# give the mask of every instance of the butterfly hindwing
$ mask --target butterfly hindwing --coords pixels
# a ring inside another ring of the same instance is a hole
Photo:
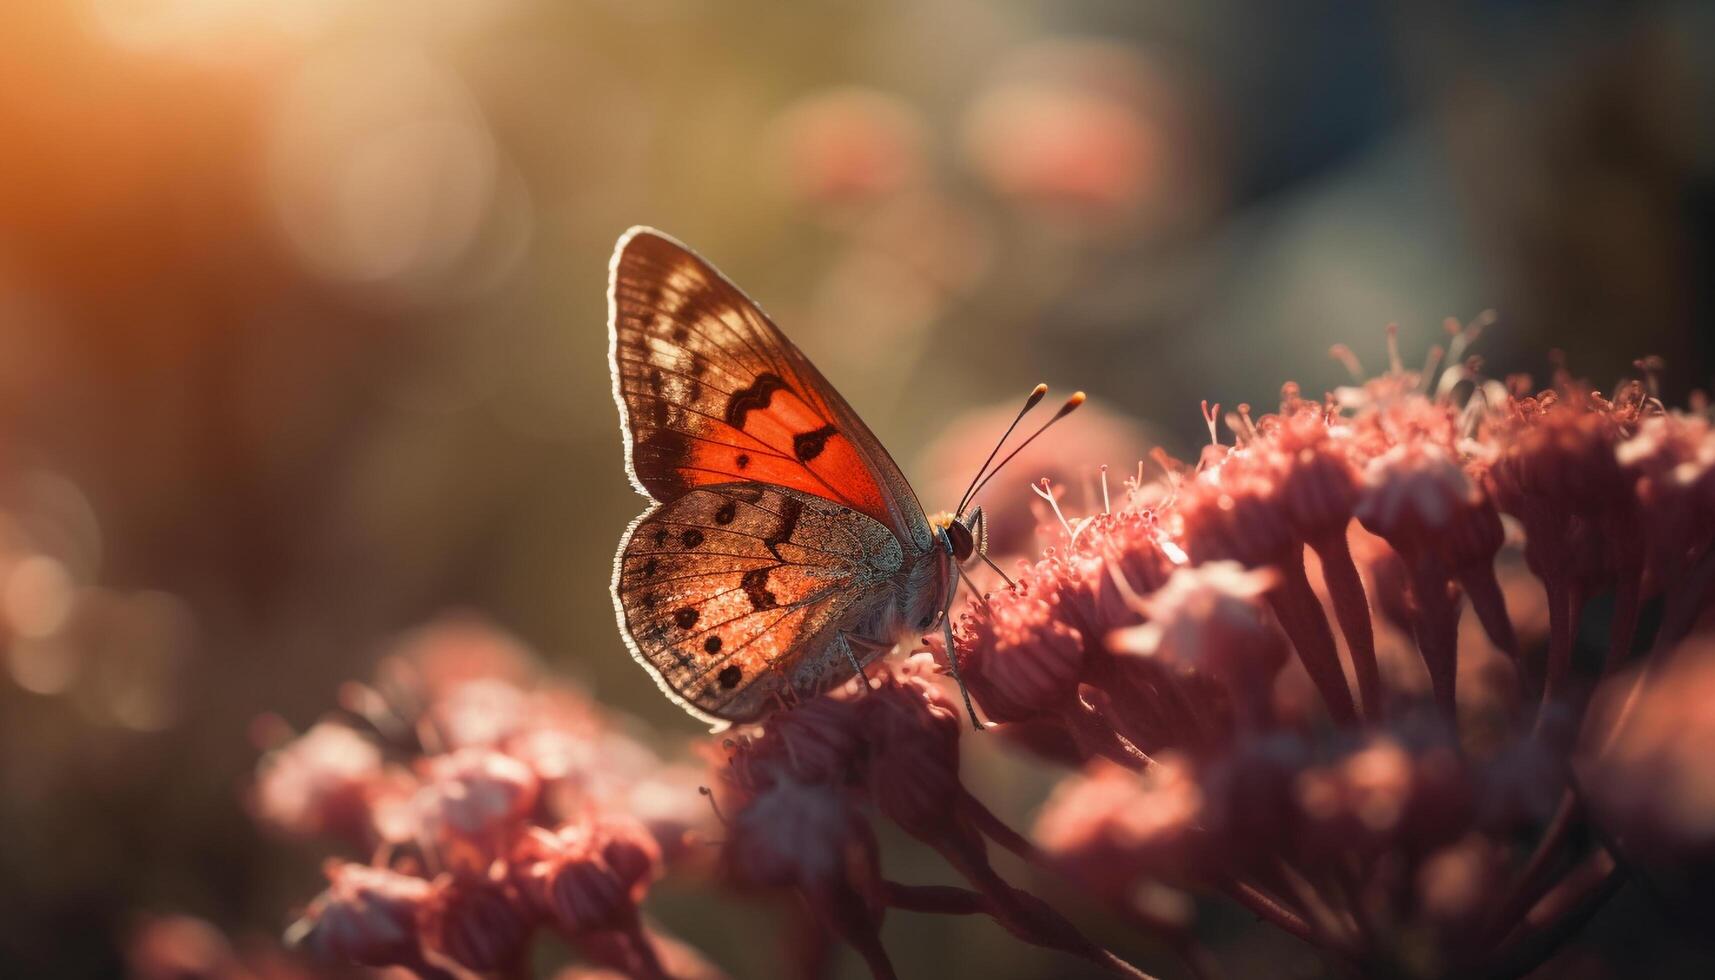
[[[882,523],[919,552],[930,546],[930,531],[908,484],[872,434],[832,387],[753,302],[707,263],[675,241],[647,228],[629,231],[616,250],[610,277],[611,368],[628,440],[628,465],[637,487],[659,502],[670,502],[695,487],[734,482],[756,482],[790,488],[848,506]]]
[[[890,599],[887,582],[904,560],[897,538],[884,526],[855,509],[795,490],[752,483],[735,483],[695,488],[642,516],[623,541],[614,576],[615,604],[633,652],[675,701],[706,720],[751,721],[771,711],[785,691],[810,696],[853,675],[837,633],[842,626],[864,618],[865,609]]]

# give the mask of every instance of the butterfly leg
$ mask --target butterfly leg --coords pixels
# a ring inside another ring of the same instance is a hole
[[[854,671],[854,675],[863,679],[866,692],[870,689],[870,682],[864,664],[891,651],[893,645],[868,639],[859,635],[842,632],[837,635],[836,640]]]
[[[969,717],[975,731],[982,732],[986,727],[976,714],[970,695],[959,673],[957,652],[950,620],[951,610],[957,595],[959,578],[955,577],[948,591],[948,598],[940,618],[948,665],[961,694]]]
[[[862,677],[866,691],[869,687],[869,680],[862,663],[857,657],[850,638],[842,632],[836,635],[834,642],[847,660],[853,671],[853,677]]]
[[[942,629],[948,664],[954,679],[963,698],[966,709],[974,730],[978,732],[984,731],[987,726],[977,716],[968,691],[959,675],[958,665],[958,656],[949,619],[943,614],[942,621]]]

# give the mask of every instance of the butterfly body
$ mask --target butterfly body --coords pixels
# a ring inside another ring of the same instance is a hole
[[[649,228],[633,228],[620,238],[609,273],[610,362],[632,483],[656,503],[629,527],[617,555],[611,590],[621,630],[634,655],[672,699],[694,715],[717,724],[756,721],[793,696],[810,696],[843,682],[905,638],[922,633],[944,615],[958,572],[955,539],[971,540],[929,520],[901,472],[851,407],[751,300],[689,249]]]

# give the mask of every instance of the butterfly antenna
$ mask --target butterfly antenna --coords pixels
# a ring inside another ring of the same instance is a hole
[[[962,516],[965,508],[988,467],[1004,444],[1006,440],[1025,416],[1038,404],[1048,391],[1048,386],[1044,383],[1039,383],[1030,394],[1021,410],[996,443],[993,449],[975,475],[955,510],[955,515]]]
[[[1086,401],[1086,394],[1082,391],[1076,391],[1050,419],[1021,443],[998,464],[993,467],[976,487],[966,496],[972,500],[990,480],[1024,449],[1044,433],[1049,428],[1081,406]]]

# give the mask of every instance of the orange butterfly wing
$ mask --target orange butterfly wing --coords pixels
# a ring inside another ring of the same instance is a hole
[[[824,377],[747,296],[695,253],[658,232],[642,227],[630,229],[618,242],[610,271],[610,364],[627,443],[627,469],[640,492],[666,503],[697,487],[745,480],[790,488],[845,505],[882,523],[918,553],[930,548],[933,534],[911,488],[878,441]]]
[[[622,542],[613,580],[614,601],[630,648],[668,696],[697,717],[713,722],[746,722],[758,719],[779,705],[782,694],[812,695],[852,677],[851,658],[867,660],[874,654],[850,650],[842,630],[868,605],[891,598],[887,583],[904,559],[897,539],[886,527],[858,511],[799,491],[750,483],[730,483],[692,490],[638,518]]]

